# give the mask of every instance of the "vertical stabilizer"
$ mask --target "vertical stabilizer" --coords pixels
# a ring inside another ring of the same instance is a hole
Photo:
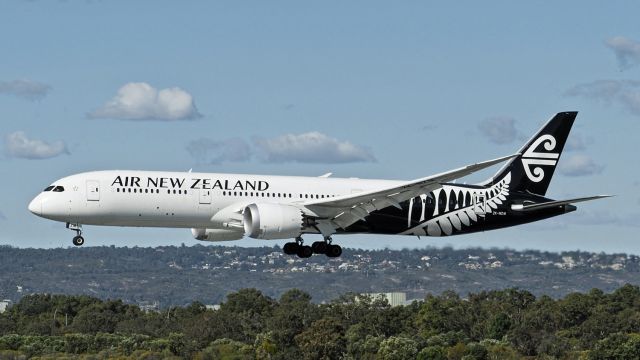
[[[545,195],[559,160],[574,121],[578,112],[562,112],[557,114],[543,126],[541,130],[526,143],[519,151],[520,155],[503,166],[489,182],[495,184],[511,172],[511,191],[524,191],[543,196]]]

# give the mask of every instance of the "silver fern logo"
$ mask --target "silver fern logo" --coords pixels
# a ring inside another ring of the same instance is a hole
[[[559,157],[559,153],[550,152],[556,148],[556,139],[551,135],[546,134],[541,136],[537,139],[534,142],[524,153],[521,160],[526,174],[530,181],[537,182],[535,183],[542,181],[545,175],[545,170],[539,166],[555,166]],[[546,152],[536,152],[536,150],[541,144]]]
[[[460,231],[464,227],[471,226],[489,213],[496,209],[506,200],[509,195],[509,187],[511,180],[511,173],[507,173],[503,179],[489,188],[463,188],[446,185],[439,189],[434,190],[430,195],[434,199],[438,199],[440,192],[444,192],[446,197],[445,201],[446,207],[441,214],[436,203],[433,214],[425,214],[425,204],[423,200],[427,198],[427,194],[421,195],[422,200],[422,212],[419,225],[412,227],[400,234],[407,235],[420,235],[437,236],[450,235],[455,231]],[[409,224],[411,224],[413,202],[413,198],[410,204],[408,218]],[[451,202],[451,194],[455,194],[458,199],[463,198],[461,202]],[[433,217],[425,222],[425,215],[429,215]]]

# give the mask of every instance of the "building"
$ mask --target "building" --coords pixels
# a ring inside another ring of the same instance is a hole
[[[152,301],[154,302],[147,301],[143,301],[138,303],[138,305],[143,312],[147,313],[152,312],[156,312],[160,310],[160,305],[158,301]]]
[[[389,292],[387,293],[366,293],[361,295],[369,296],[374,299],[381,298],[386,299],[390,306],[398,306],[405,305],[408,303],[406,299],[406,292]]]
[[[10,300],[6,299],[1,301],[0,302],[0,313],[4,313],[11,304],[13,302]]]

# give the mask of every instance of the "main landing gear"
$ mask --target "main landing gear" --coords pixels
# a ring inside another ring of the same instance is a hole
[[[84,243],[84,238],[80,235],[82,235],[82,224],[68,223],[67,222],[66,227],[71,230],[76,231],[76,236],[73,237],[72,242],[75,246],[82,246]]]
[[[313,242],[311,246],[304,245],[304,241],[301,237],[297,237],[294,242],[285,243],[283,250],[286,255],[296,255],[301,258],[308,258],[315,254],[325,254],[326,256],[331,258],[338,257],[342,254],[342,248],[338,245],[332,244],[332,238],[329,236],[324,238],[324,241]]]

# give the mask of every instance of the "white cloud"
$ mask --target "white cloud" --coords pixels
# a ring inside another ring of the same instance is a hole
[[[146,83],[127,83],[119,89],[115,97],[99,108],[86,115],[90,118],[107,118],[125,120],[162,120],[166,121],[195,119],[201,117],[195,105],[192,95],[185,91],[177,87],[162,89],[159,90]]]
[[[22,78],[21,80],[16,80],[4,82],[5,81],[0,81],[0,94],[7,94],[12,95],[33,101],[40,100],[46,96],[51,89],[49,85]]]
[[[63,141],[56,141],[51,143],[36,139],[29,139],[25,133],[21,131],[18,131],[6,136],[5,141],[5,151],[8,156],[16,158],[33,159],[42,159],[51,158],[63,154],[69,154],[65,144]]]
[[[590,157],[584,154],[575,154],[567,158],[562,159],[560,162],[559,170],[561,174],[568,176],[585,176],[590,175],[597,174],[601,173],[604,168],[604,166],[595,163],[595,161]]]
[[[517,138],[518,132],[515,127],[515,119],[507,117],[491,117],[483,120],[478,124],[478,128],[483,135],[491,142],[497,144],[505,144],[512,143]]]
[[[621,70],[625,70],[634,66],[640,64],[640,42],[621,36],[617,36],[606,40],[604,44],[614,52]]]
[[[640,81],[632,80],[598,80],[596,81],[577,85],[565,92],[565,96],[576,96],[598,100],[608,104],[616,104],[621,106],[633,114],[640,116]]]
[[[250,146],[245,140],[238,138],[233,138],[221,140],[215,140],[207,138],[202,138],[192,141],[187,145],[186,149],[189,153],[198,163],[207,164],[219,164],[225,162],[241,162],[249,160],[252,152]]]
[[[300,134],[287,134],[268,139],[262,138],[254,138],[254,144],[263,154],[265,161],[270,162],[334,163],[369,162],[377,161],[369,149],[357,146],[347,141],[340,141],[319,132],[309,132]]]

